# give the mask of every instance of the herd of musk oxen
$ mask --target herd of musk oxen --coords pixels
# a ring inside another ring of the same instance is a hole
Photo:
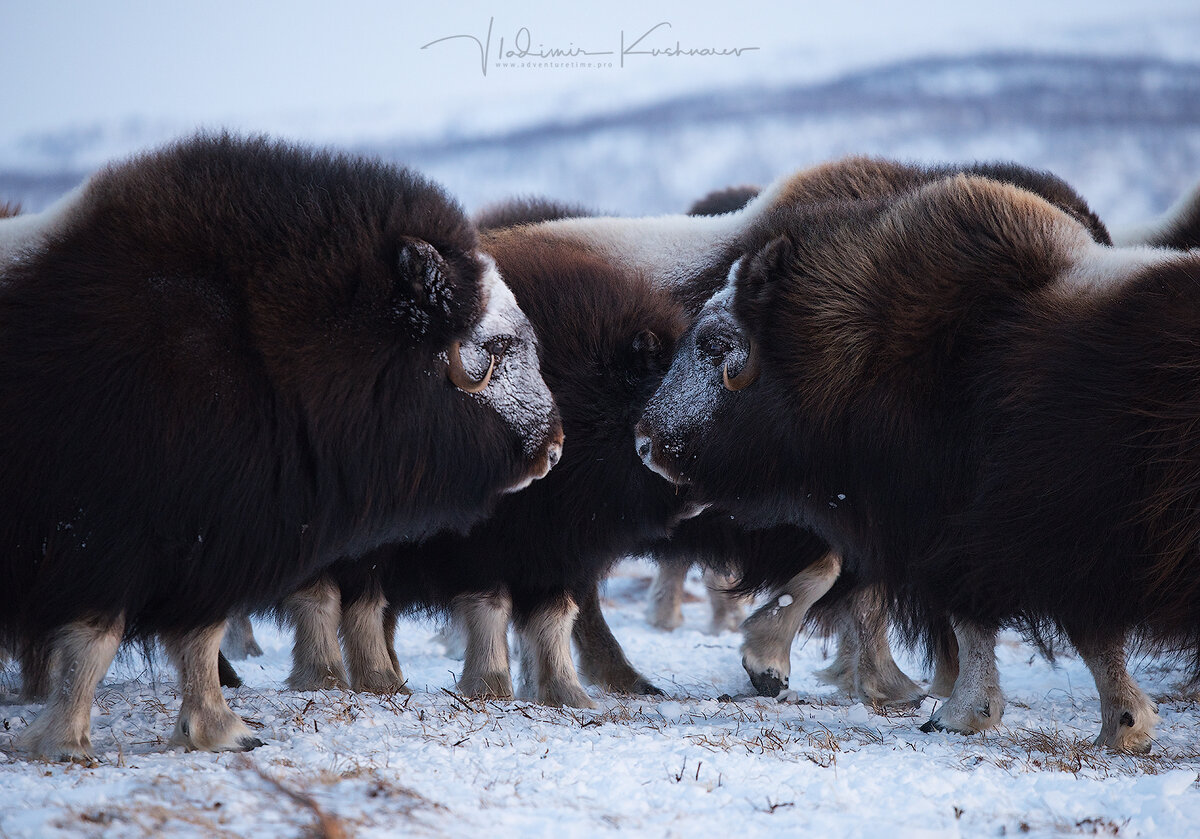
[[[272,612],[296,630],[290,688],[407,691],[393,642],[398,614],[432,608],[448,615],[465,639],[461,693],[589,708],[581,679],[615,693],[660,693],[627,659],[601,613],[597,585],[618,558],[640,552],[660,561],[654,622],[671,626],[682,572],[692,562],[734,578],[737,593],[771,590],[772,600],[744,622],[743,664],[756,690],[771,696],[788,691],[790,643],[808,618],[837,633],[838,658],[822,676],[866,703],[917,703],[926,691],[897,668],[887,643],[889,626],[936,665],[929,692],[948,696],[924,727],[972,734],[999,725],[1005,705],[994,658],[997,630],[1014,627],[1045,649],[1069,642],[1092,670],[1100,697],[1100,745],[1129,752],[1149,749],[1158,715],[1125,666],[1127,645],[1200,655],[1200,251],[1200,191],[1141,230],[1114,236],[1073,189],[1055,176],[1005,163],[926,167],[858,157],[804,169],[762,189],[736,188],[708,195],[686,215],[621,219],[539,199],[518,199],[468,218],[447,192],[414,172],[368,159],[230,135],[201,135],[105,168],[41,214],[0,205],[0,641],[20,663],[24,698],[47,704],[13,742],[19,754],[50,759],[89,759],[92,696],[123,641],[158,640],[178,669],[182,700],[172,742],[192,750],[245,750],[262,744],[225,702],[219,680],[237,678],[220,651],[227,621],[244,635],[246,614]],[[510,677],[508,626],[515,627],[521,684]]]

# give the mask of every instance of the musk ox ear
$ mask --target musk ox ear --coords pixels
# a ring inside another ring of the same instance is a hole
[[[756,253],[738,276],[735,303],[735,312],[744,325],[757,321],[759,313],[765,311],[774,283],[789,270],[794,261],[794,246],[786,237],[780,236],[770,242]]]
[[[423,240],[411,237],[402,237],[397,262],[400,277],[398,281],[403,290],[410,293],[413,300],[419,304],[436,297],[446,285],[449,268],[444,258],[432,245]]]
[[[663,373],[669,365],[669,355],[664,350],[662,339],[653,331],[649,329],[644,329],[636,335],[627,350],[631,363],[628,369],[633,373],[632,378],[639,379],[651,373]]]
[[[633,342],[633,349],[636,354],[644,359],[651,360],[661,355],[662,351],[662,342],[656,333],[651,330],[647,329],[640,332],[635,338]]]

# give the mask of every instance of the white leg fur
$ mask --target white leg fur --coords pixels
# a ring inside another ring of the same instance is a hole
[[[680,626],[683,621],[681,609],[684,582],[689,566],[676,562],[661,564],[650,590],[650,598],[647,610],[647,620],[653,626],[662,630],[671,631]]]
[[[571,654],[571,635],[578,608],[568,596],[539,610],[518,631],[522,641],[522,662],[529,665],[529,669],[523,669],[522,682],[527,689],[536,685],[536,694],[527,696],[544,705],[556,707],[595,708],[594,704],[582,687]]]
[[[379,694],[412,693],[406,686],[402,672],[393,664],[385,631],[386,600],[381,593],[374,592],[360,598],[342,609],[340,622],[345,658],[349,670],[351,686],[354,690]]]
[[[1113,751],[1143,754],[1151,749],[1155,727],[1160,720],[1156,706],[1139,687],[1127,670],[1123,639],[1107,644],[1075,644],[1093,676],[1098,689],[1101,709],[1101,731],[1094,744],[1104,746]]]
[[[247,751],[263,744],[225,702],[218,680],[217,659],[225,624],[220,623],[177,636],[163,636],[165,649],[179,671],[182,696],[181,709],[172,742],[189,750],[218,751]]]
[[[122,640],[124,629],[124,616],[112,621],[79,621],[68,624],[56,631],[50,643],[51,657],[54,667],[50,700],[37,717],[19,736],[15,744],[17,750],[32,756],[53,760],[93,760],[90,739],[90,711],[96,688],[108,669]],[[215,654],[211,665],[214,680],[216,676]]]
[[[841,567],[840,557],[829,554],[799,573],[785,584],[767,603],[752,614],[743,624],[742,663],[759,695],[776,696],[788,688],[790,673],[790,654],[793,641],[810,607],[830,589],[840,573]]]
[[[1006,702],[1000,688],[995,656],[996,634],[994,630],[986,630],[974,624],[952,621],[955,636],[959,650],[959,674],[949,699],[934,712],[929,721],[922,726],[923,731],[943,730],[966,734],[976,733],[999,726]]]
[[[726,631],[737,631],[745,617],[745,607],[750,599],[729,593],[728,588],[735,582],[732,577],[707,569],[703,574],[709,596],[711,612],[710,634],[718,635]]]
[[[293,593],[283,601],[282,610],[294,628],[293,667],[287,681],[288,687],[295,690],[348,689],[349,683],[343,663],[342,651],[338,642],[338,632],[341,614],[339,589],[329,579],[322,578],[309,587]]]
[[[507,632],[511,611],[511,601],[506,593],[465,595],[455,598],[451,623],[461,629],[466,635],[463,672],[457,686],[460,692],[468,696],[510,699],[514,695],[510,671]]]
[[[858,657],[853,673],[852,696],[861,703],[878,707],[889,706],[916,706],[924,699],[925,692],[899,668],[892,655],[887,634],[889,621],[882,597],[876,589],[862,589],[849,598],[847,613],[842,616],[842,621],[848,623],[847,633],[855,638]]]

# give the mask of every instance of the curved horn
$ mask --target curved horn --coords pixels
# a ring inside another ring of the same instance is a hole
[[[757,378],[760,372],[758,354],[756,345],[751,341],[746,362],[741,371],[735,377],[730,377],[728,370],[728,359],[724,365],[722,371],[723,386],[730,391],[739,391],[753,383]]]
[[[461,341],[455,341],[450,346],[448,353],[448,377],[455,386],[468,393],[474,394],[483,391],[488,385],[493,374],[496,363],[496,358],[494,354],[489,353],[490,363],[488,369],[480,381],[473,381],[464,368],[461,356]]]

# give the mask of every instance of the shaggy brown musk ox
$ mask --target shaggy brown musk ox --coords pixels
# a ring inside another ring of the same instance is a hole
[[[0,631],[18,647],[49,645],[51,702],[16,740],[25,753],[53,758],[90,756],[89,711],[94,690],[123,638],[158,634],[181,671],[183,701],[174,740],[192,749],[245,749],[259,742],[225,703],[215,681],[218,644],[228,612],[270,604],[331,561],[385,544],[468,527],[486,513],[497,495],[544,475],[559,453],[562,425],[540,374],[532,332],[457,204],[434,184],[404,169],[255,139],[202,135],[104,169],[47,212],[0,221]]]
[[[963,668],[950,699],[930,721],[934,726],[973,732],[997,724],[1004,704],[995,669],[994,632],[1005,623],[1063,633],[1077,647],[1095,677],[1101,698],[1101,743],[1117,749],[1148,749],[1158,714],[1125,669],[1124,643],[1131,632],[1149,641],[1196,650],[1200,618],[1196,457],[1200,257],[1161,249],[1105,247],[1079,219],[1030,191],[991,179],[959,174],[886,197],[781,213],[744,242],[727,288],[713,298],[687,337],[639,427],[641,452],[655,469],[758,522],[794,521],[811,528],[844,553],[860,574],[883,585],[912,625],[951,616]]]

